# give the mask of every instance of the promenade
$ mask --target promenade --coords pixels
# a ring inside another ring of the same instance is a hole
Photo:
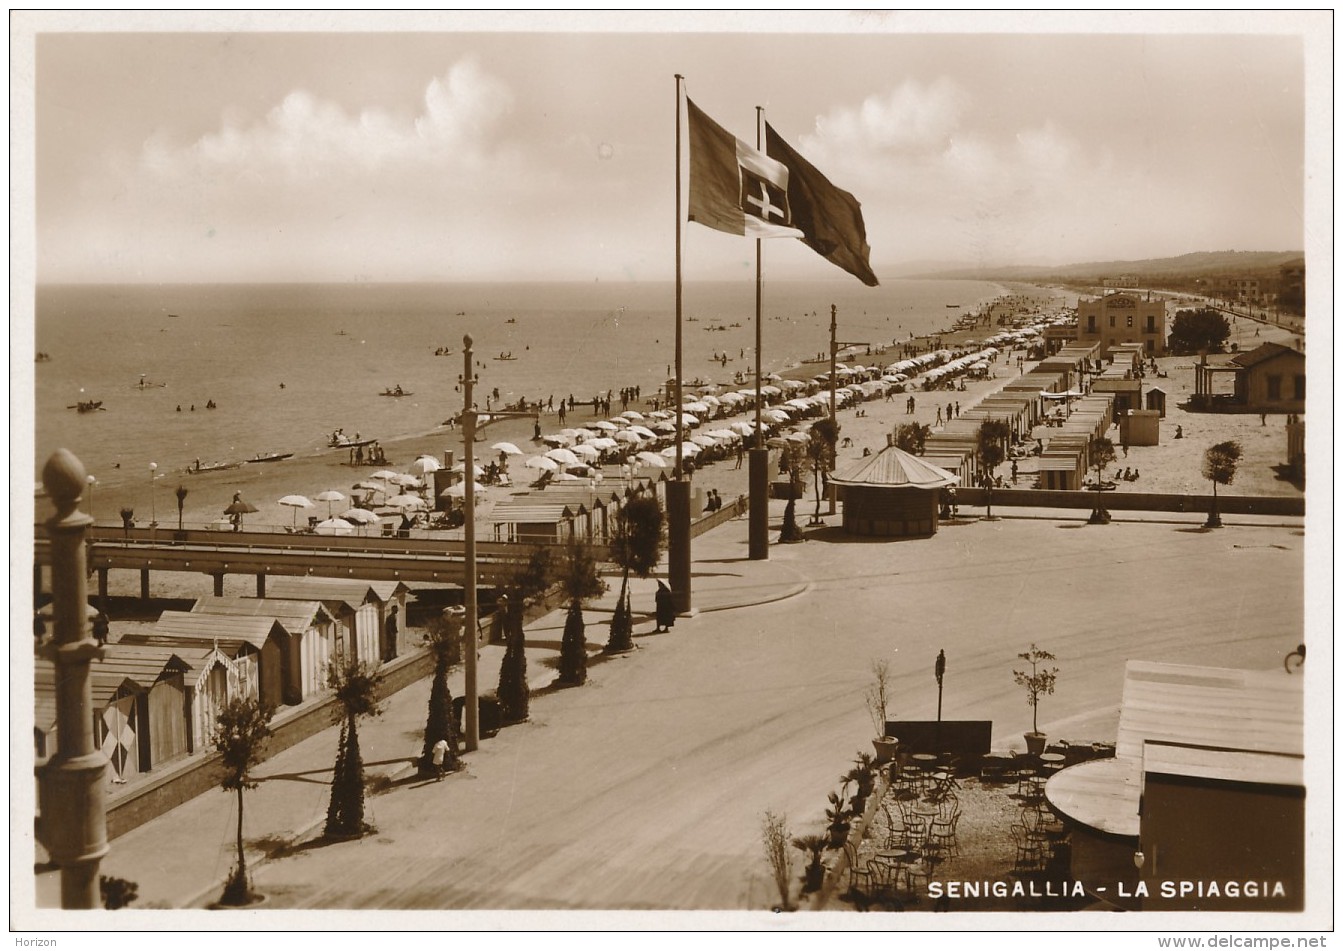
[[[319,843],[337,741],[334,727],[266,761],[245,806],[255,883],[271,909],[518,910],[582,909],[759,911],[771,905],[773,886],[759,843],[759,820],[766,809],[787,815],[794,834],[821,828],[825,796],[872,734],[862,702],[874,657],[889,658],[895,676],[893,717],[926,718],[936,709],[931,660],[947,650],[946,716],[992,719],[997,748],[1020,747],[1030,714],[1010,676],[1016,654],[1034,641],[1059,656],[1059,689],[1040,706],[1040,726],[1054,738],[1113,739],[1126,659],[1270,668],[1302,639],[1305,540],[1302,521],[1229,516],[1222,531],[1202,531],[1198,515],[1087,526],[1084,514],[1021,510],[990,522],[965,513],[927,540],[892,542],[850,538],[832,515],[801,544],[771,547],[769,561],[748,561],[746,519],[727,521],[693,543],[695,616],[680,619],[671,634],[650,636],[653,580],[633,581],[637,652],[594,660],[584,687],[547,691],[564,619],[558,610],[527,628],[532,719],[484,740],[462,771],[436,784],[413,777],[427,705],[427,680],[394,695],[383,716],[360,727],[372,790],[367,810],[379,833],[355,842]],[[102,871],[139,883],[137,909],[202,907],[214,899],[233,862],[234,798],[209,792],[113,842]],[[126,925],[224,927],[251,912],[193,919],[186,911],[128,911]],[[587,614],[591,647],[603,644],[617,580],[612,591]],[[494,686],[501,648],[481,652],[481,688]],[[56,905],[56,874],[37,876],[37,907]],[[343,927],[370,927],[380,916],[341,918]],[[299,914],[306,927],[322,927],[332,919]],[[393,918],[443,926],[449,918]],[[781,503],[772,503],[775,538]]]

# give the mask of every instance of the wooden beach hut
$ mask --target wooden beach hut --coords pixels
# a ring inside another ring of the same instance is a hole
[[[957,476],[893,445],[889,445],[876,454],[856,461],[830,475],[831,484],[841,487],[843,503],[843,528],[852,534],[892,537],[927,537],[937,532],[939,489],[957,483]]]
[[[393,659],[414,647],[405,622],[407,586],[400,581],[371,581],[359,579],[304,577],[284,577],[273,580],[268,593],[277,598],[304,602],[319,601],[333,619],[331,627],[304,644],[305,670],[322,671],[336,654],[336,638],[340,639],[342,645],[352,645],[358,659],[375,664]],[[317,690],[325,688],[325,674],[317,673]]]
[[[330,641],[334,619],[318,600],[294,600],[276,597],[256,598],[229,596],[211,596],[198,599],[192,609],[192,613],[229,616],[272,618],[284,633],[276,642],[282,651],[280,669],[282,702],[294,706],[319,691],[324,685],[325,670],[319,665],[320,651],[304,651],[304,640],[310,638],[318,645]],[[377,633],[375,629],[371,635],[373,645],[377,643]]]
[[[583,506],[576,504],[554,503],[522,500],[514,502],[502,502],[496,505],[491,514],[496,540],[534,544],[561,544],[573,536],[575,519],[585,512]]]
[[[166,646],[212,646],[229,661],[227,697],[251,697],[278,707],[284,703],[283,680],[288,637],[282,626],[273,617],[235,616],[198,612],[164,611],[150,632],[140,634],[127,634],[120,642]]]

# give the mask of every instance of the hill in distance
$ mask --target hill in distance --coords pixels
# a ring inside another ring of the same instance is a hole
[[[1256,274],[1276,271],[1282,264],[1304,260],[1304,251],[1217,251],[1213,252],[1194,252],[1174,257],[1156,259],[1103,261],[1061,265],[1031,265],[975,266],[948,264],[939,266],[933,262],[913,262],[890,269],[895,274],[908,278],[941,279],[1074,282],[1097,283],[1103,278],[1130,275],[1150,279],[1190,278],[1236,274]]]

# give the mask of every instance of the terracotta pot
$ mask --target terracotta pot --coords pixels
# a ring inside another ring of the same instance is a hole
[[[1028,752],[1032,755],[1038,756],[1044,751],[1047,740],[1047,735],[1043,733],[1033,732],[1026,732],[1024,736]]]

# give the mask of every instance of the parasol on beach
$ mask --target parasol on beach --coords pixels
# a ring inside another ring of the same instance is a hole
[[[440,497],[447,497],[455,499],[464,498],[467,484],[463,481],[452,486],[440,493]],[[488,491],[487,487],[477,483],[473,483],[473,491],[474,495],[478,496]]]
[[[500,442],[493,445],[491,448],[496,451],[502,452],[508,455],[522,455],[524,452],[511,442]]]
[[[613,437],[614,441],[630,443],[637,443],[641,442],[646,438],[631,429],[627,429],[617,433]]]
[[[666,468],[668,464],[665,458],[657,453],[653,452],[638,452],[634,458],[643,465],[659,468]]]
[[[555,472],[560,468],[559,463],[552,459],[542,456],[534,456],[527,459],[524,464],[525,467],[536,469],[549,472]]]
[[[640,420],[644,419],[644,415],[637,411],[631,409],[620,414],[623,418],[630,420]]]
[[[317,501],[324,501],[328,502],[328,507],[329,517],[331,517],[331,510],[332,504],[336,502],[345,501],[346,497],[338,491],[333,489],[329,489],[322,492],[315,497]]]
[[[444,467],[435,457],[428,455],[423,455],[412,462],[410,468],[415,471],[423,475],[437,471]]]
[[[299,508],[308,508],[312,507],[314,503],[302,495],[288,495],[278,500],[278,504],[290,507],[294,509],[294,519],[293,523],[296,528],[297,512]]]
[[[406,494],[390,497],[385,504],[388,506],[403,509],[414,509],[426,507],[425,501],[418,496]]]
[[[250,513],[254,513],[258,511],[256,507],[241,499],[241,493],[235,493],[232,501],[226,508],[223,513],[235,520],[236,527],[241,531],[242,523],[242,515]]]
[[[576,465],[580,463],[578,456],[571,449],[560,448],[557,448],[546,451],[545,457],[563,465]]]
[[[374,473],[369,477],[373,479],[386,481],[387,480],[392,479],[399,475],[398,473],[384,469]]]
[[[354,526],[349,522],[341,518],[332,517],[317,523],[314,529],[318,534],[331,535],[346,535],[351,534],[354,530]]]
[[[348,522],[364,525],[373,524],[382,520],[377,514],[370,510],[361,508],[351,508],[341,514],[340,518]]]
[[[601,450],[590,443],[586,443],[577,445],[566,451],[570,452],[576,456],[580,456],[588,460],[594,459],[601,455]]]

